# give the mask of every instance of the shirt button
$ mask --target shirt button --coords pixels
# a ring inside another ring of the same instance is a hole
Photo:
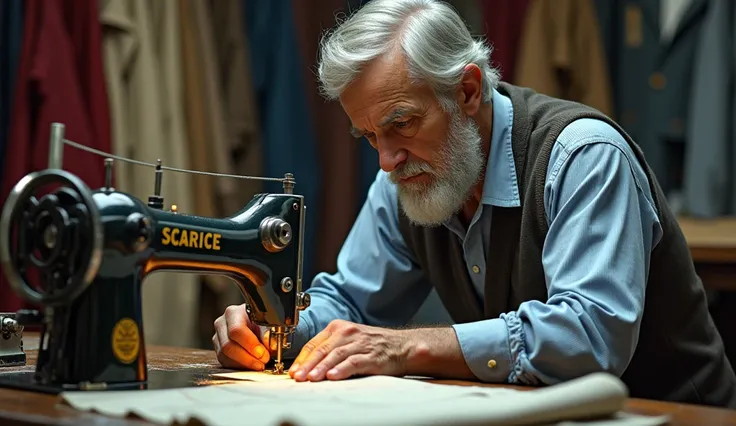
[[[492,360],[489,360],[487,364],[489,368],[493,369],[494,368],[495,368],[497,364],[495,360],[491,359]]]
[[[472,268],[473,272],[477,274],[478,272],[479,274],[480,270],[479,266],[475,265]]]

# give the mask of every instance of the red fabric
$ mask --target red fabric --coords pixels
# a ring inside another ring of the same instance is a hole
[[[0,198],[5,200],[13,186],[28,173],[46,168],[48,164],[48,141],[52,121],[65,124],[65,138],[105,152],[111,152],[109,109],[101,54],[101,27],[99,22],[97,0],[26,0],[24,34],[5,163],[3,168]],[[66,145],[64,152],[64,169],[77,175],[93,189],[101,187],[104,182],[103,158]],[[0,311],[13,311],[25,307],[9,287],[4,275],[0,273]]]
[[[491,58],[494,65],[501,68],[502,79],[507,82],[513,83],[514,68],[516,60],[527,8],[529,0],[495,0],[483,2],[483,11],[487,38],[492,44],[494,48]]]

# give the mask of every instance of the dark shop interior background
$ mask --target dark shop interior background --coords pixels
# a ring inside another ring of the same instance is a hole
[[[325,101],[318,93],[315,69],[320,35],[341,17],[371,0],[0,0],[0,198],[5,201],[12,187],[27,173],[46,168],[51,122],[63,122],[67,139],[105,152],[151,163],[160,158],[165,166],[243,175],[278,177],[294,173],[297,193],[306,196],[307,210],[304,276],[306,286],[319,271],[334,272],[337,256],[379,168],[377,154],[365,140],[356,140],[348,133],[349,120],[338,103]],[[732,362],[736,362],[736,154],[736,2],[726,0],[450,0],[475,35],[486,37],[494,47],[492,59],[505,81],[593,106],[620,122],[642,148],[680,219]],[[143,285],[145,339],[154,344],[210,348],[214,320],[229,305],[244,302],[235,285],[224,277],[169,273],[148,276]],[[176,204],[179,212],[223,218],[240,210],[256,192],[283,191],[280,183],[164,172],[163,194],[166,205]],[[114,165],[114,187],[146,200],[155,185],[153,168],[118,162]],[[81,177],[92,188],[104,183],[103,157],[66,145],[63,168]],[[449,322],[441,303],[433,294],[414,320],[419,323]],[[0,313],[26,308],[0,273]]]

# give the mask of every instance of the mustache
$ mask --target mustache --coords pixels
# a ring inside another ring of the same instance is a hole
[[[390,180],[394,183],[398,183],[402,179],[409,178],[417,175],[423,173],[434,173],[434,170],[430,164],[422,161],[414,161],[412,162],[407,162],[398,167],[389,173]]]

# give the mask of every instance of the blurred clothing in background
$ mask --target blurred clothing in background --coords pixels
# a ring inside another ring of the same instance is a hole
[[[0,69],[0,165],[3,165],[11,111],[20,57],[20,50],[23,36],[24,4],[22,0],[4,0],[0,5],[0,61],[3,65]]]
[[[732,0],[712,0],[710,7],[703,17],[703,25],[695,54],[692,86],[687,114],[686,145],[684,153],[683,201],[688,214],[706,219],[732,215],[736,212],[736,107],[736,3]]]
[[[15,184],[27,174],[48,167],[49,138],[52,121],[66,124],[65,138],[110,153],[110,117],[101,54],[101,34],[96,0],[48,2],[40,0],[28,0],[24,3],[23,34],[20,44],[20,60],[15,76],[14,90],[9,122],[0,187],[0,197],[4,202]],[[101,157],[66,146],[63,153],[64,168],[78,176],[93,188],[101,186],[104,181],[104,163]],[[5,277],[0,275],[0,310],[10,313],[25,306],[11,290]],[[8,47],[9,52],[19,47]]]
[[[579,102],[595,108],[609,116],[613,116],[613,105],[608,68],[601,42],[594,8],[589,0],[530,0],[523,26],[523,31],[514,70],[513,80],[516,85],[529,87],[539,92],[555,97]]]

